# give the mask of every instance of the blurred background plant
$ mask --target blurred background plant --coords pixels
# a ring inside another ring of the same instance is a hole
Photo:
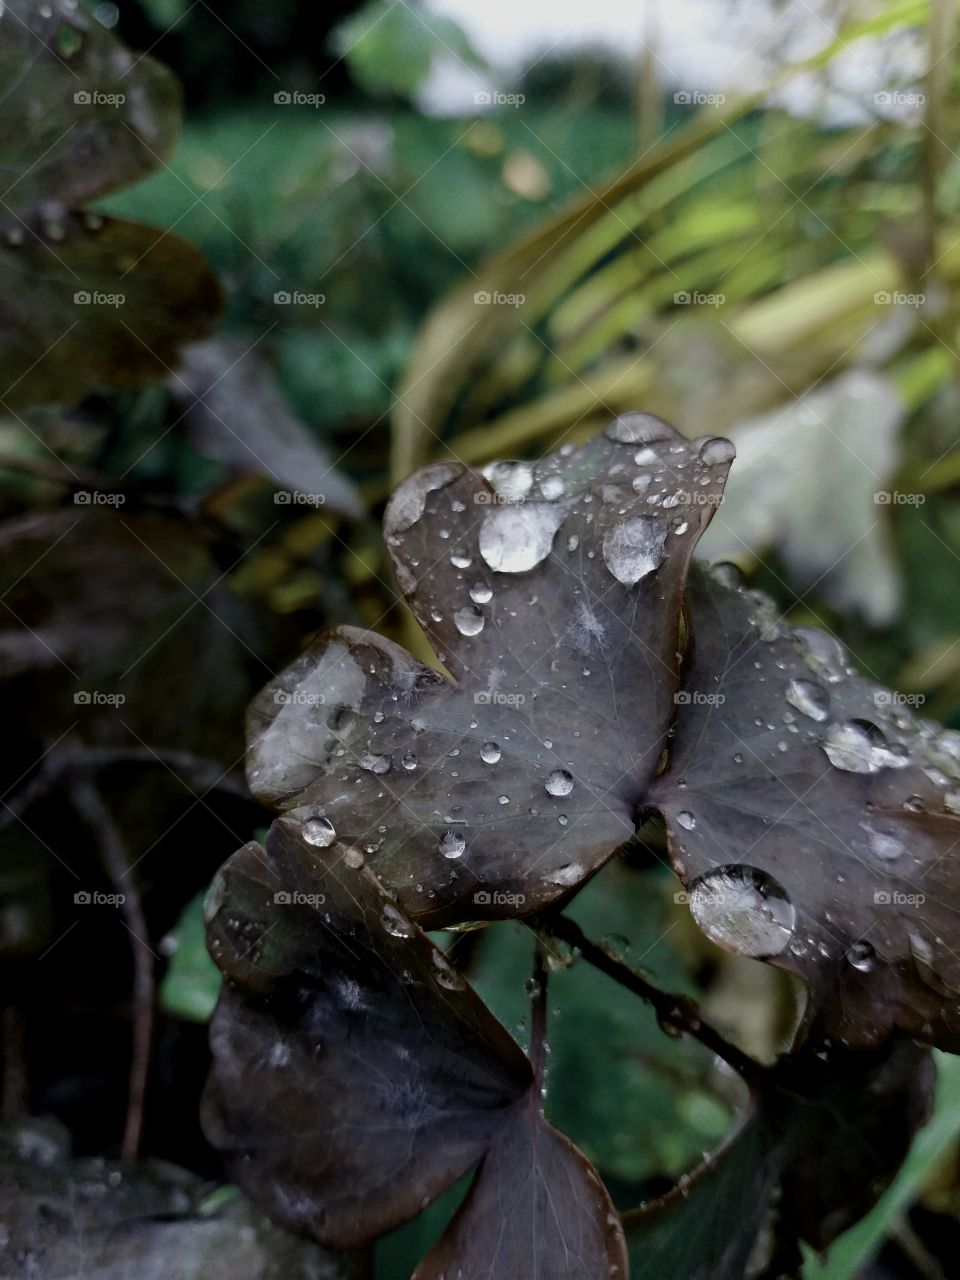
[[[54,332],[41,347],[27,400],[4,393],[0,437],[3,704],[12,739],[4,761],[0,893],[5,1113],[56,1116],[79,1158],[143,1151],[216,1181],[220,1167],[199,1133],[195,1108],[208,1063],[204,1029],[218,981],[201,944],[200,897],[215,868],[265,822],[242,785],[242,718],[247,699],[323,625],[347,622],[383,630],[431,658],[394,590],[378,526],[389,487],[428,459],[530,458],[590,435],[617,411],[643,406],[691,434],[730,434],[740,451],[730,490],[701,551],[738,562],[794,621],[830,626],[848,642],[860,667],[926,713],[960,728],[960,535],[957,336],[960,247],[956,5],[949,2],[682,4],[668,14],[611,3],[586,16],[567,6],[390,3],[303,5],[146,0],[120,8],[106,0],[88,6],[97,23],[176,72],[187,104],[178,147],[84,197],[96,216],[144,221],[201,252],[226,298],[220,333],[183,323],[173,347],[130,378],[110,335],[78,342],[67,377]],[[697,1046],[662,1039],[654,1022],[583,982],[559,974],[549,1111],[600,1168],[620,1208],[663,1190],[728,1130],[732,1106]],[[698,998],[754,1052],[769,1058],[782,1046],[795,1016],[795,992],[767,969],[720,954],[692,926],[652,830],[578,901],[579,919],[623,938],[635,960]],[[960,1231],[958,1065],[941,1057],[941,1102],[896,1185],[868,1218],[804,1271],[811,1277],[949,1277]],[[525,998],[510,975],[520,925],[446,938],[494,1009],[523,1035]],[[456,1192],[376,1249],[376,1276],[405,1277],[456,1201]],[[211,1247],[210,1215],[247,1211],[210,1203],[207,1183],[184,1191],[185,1215]],[[250,1276],[290,1264],[261,1233]],[[23,1122],[0,1171],[22,1189]],[[120,912],[75,899],[96,891],[126,896]],[[186,1236],[184,1268],[200,1265],[201,1237]],[[30,1132],[56,1161],[64,1138]],[[611,1066],[597,1078],[589,1061],[602,1048]]]

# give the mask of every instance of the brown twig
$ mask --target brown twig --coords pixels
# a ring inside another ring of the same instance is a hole
[[[132,941],[131,951],[134,975],[132,996],[133,1018],[132,1047],[127,1110],[121,1153],[123,1159],[134,1159],[138,1153],[143,1129],[146,1091],[154,1033],[156,992],[154,965],[155,954],[149,946],[147,927],[137,887],[129,873],[129,860],[122,837],[98,790],[88,778],[80,777],[71,785],[71,798],[77,810],[97,837],[110,878],[120,897],[119,908]]]
[[[561,915],[545,916],[530,921],[536,929],[577,949],[586,961],[651,1005],[663,1026],[696,1039],[737,1071],[748,1084],[754,1084],[767,1073],[767,1068],[726,1039],[719,1031],[701,1018],[696,1003],[687,996],[661,991],[642,974],[628,965],[606,946],[593,942],[574,921]]]

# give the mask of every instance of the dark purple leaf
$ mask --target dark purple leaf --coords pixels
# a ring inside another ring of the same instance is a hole
[[[322,637],[253,702],[249,726],[248,778],[257,797],[304,820],[323,815],[346,841],[360,846],[409,914],[429,925],[538,910],[582,883],[634,832],[634,816],[654,775],[674,709],[680,604],[690,553],[720,498],[733,447],[721,440],[686,441],[658,418],[627,414],[579,451],[567,448],[535,465],[520,463],[490,468],[492,480],[455,463],[429,466],[400,486],[386,512],[385,531],[402,589],[453,680],[447,680],[377,635],[344,628]]]
[[[882,1043],[893,1027],[953,1051],[960,1049],[960,956],[953,947],[958,909],[957,854],[960,837],[960,736],[920,720],[890,693],[855,673],[841,643],[821,630],[790,628],[777,620],[770,602],[729,584],[730,574],[723,570],[692,574],[687,607],[693,641],[668,769],[654,784],[649,799],[666,817],[674,867],[690,890],[691,913],[710,938],[728,949],[771,961],[802,976],[811,991],[809,1021],[851,1047]]]
[[[227,978],[211,1029],[215,1065],[204,1107],[206,1132],[228,1159],[236,1179],[280,1223],[333,1246],[357,1246],[409,1219],[479,1162],[476,1184],[441,1249],[442,1258],[489,1247],[483,1241],[463,1242],[460,1223],[487,1219],[500,1193],[508,1188],[517,1239],[483,1261],[491,1277],[534,1273],[511,1268],[534,1249],[555,1280],[608,1277],[610,1264],[625,1266],[622,1236],[601,1182],[582,1155],[543,1121],[530,1063],[446,958],[385,892],[355,849],[336,841],[324,847],[327,830],[282,817],[270,827],[265,848],[249,843],[222,868],[207,904],[210,951]],[[474,1255],[457,1263],[467,1275],[480,1274]]]

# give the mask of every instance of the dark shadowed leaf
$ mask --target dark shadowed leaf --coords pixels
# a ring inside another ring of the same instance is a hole
[[[272,825],[265,848],[248,844],[227,863],[213,885],[207,911],[211,952],[227,978],[213,1022],[214,1069],[204,1107],[206,1132],[228,1159],[237,1180],[280,1222],[329,1244],[356,1246],[404,1222],[479,1162],[477,1180],[438,1255],[468,1274],[511,1277],[535,1272],[514,1269],[515,1258],[527,1258],[532,1240],[554,1280],[608,1276],[610,1265],[625,1266],[622,1235],[602,1184],[580,1153],[544,1123],[530,1066],[520,1049],[447,960],[397,906],[351,847],[332,841],[321,858],[317,850],[329,837],[322,825],[301,827],[284,817]],[[491,1240],[463,1238],[460,1224],[469,1216],[485,1219],[507,1177],[518,1238],[502,1255],[486,1257]],[[554,1221],[552,1205],[562,1206],[563,1221]]]
[[[354,484],[337,470],[326,449],[297,418],[278,389],[271,369],[252,344],[235,340],[214,340],[186,348],[180,366],[168,382],[171,393],[183,406],[187,429],[198,450],[242,473],[263,475],[274,483],[278,503],[303,502],[348,515],[361,515],[363,508]]]
[[[777,963],[803,977],[811,991],[810,1021],[851,1047],[880,1043],[894,1026],[946,1048],[960,1049],[960,959],[950,945],[958,908],[957,847],[960,836],[960,736],[920,720],[892,694],[856,674],[841,643],[822,631],[782,625],[769,602],[732,585],[729,572],[692,574],[688,599],[692,648],[668,771],[652,787],[650,801],[666,815],[675,869],[690,889],[692,912],[701,928],[722,947]]]
[[[345,628],[323,636],[255,700],[249,718],[248,778],[257,797],[306,821],[320,815],[370,856],[371,864],[413,917],[431,924],[528,913],[566,894],[593,873],[633,833],[635,813],[655,772],[674,708],[680,604],[690,553],[718,502],[733,450],[725,440],[686,441],[658,418],[633,413],[582,448],[567,447],[538,464],[498,464],[487,478],[456,463],[428,466],[399,487],[386,511],[385,532],[401,588],[454,681],[445,679],[378,635]]]
[[[360,1254],[338,1255],[276,1229],[236,1193],[216,1209],[209,1202],[210,1185],[183,1169],[157,1161],[129,1163],[93,1158],[71,1160],[64,1131],[53,1121],[30,1120],[8,1126],[0,1137],[0,1200],[4,1207],[4,1229],[0,1243],[0,1273],[5,1277],[37,1276],[47,1280],[127,1280],[134,1274],[141,1280],[334,1280],[366,1280],[370,1271]]]
[[[118,189],[167,163],[179,126],[179,93],[173,77],[153,60],[124,51],[89,11],[66,0],[10,0],[0,13],[0,76],[5,92],[0,135],[0,285],[0,397],[12,409],[38,401],[63,403],[81,398],[97,381],[129,386],[163,376],[180,343],[207,334],[222,302],[216,281],[198,253],[173,235],[81,211],[85,202]]]
[[[736,1134],[665,1196],[623,1216],[633,1280],[743,1280],[750,1258],[759,1264],[780,1247],[793,1257],[798,1239],[822,1249],[874,1204],[895,1174],[929,1110],[935,1073],[930,1053],[902,1039],[870,1053],[836,1050],[827,1055],[785,1057],[759,1089]]]

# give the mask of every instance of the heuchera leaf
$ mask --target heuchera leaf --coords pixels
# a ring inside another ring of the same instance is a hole
[[[953,946],[957,908],[956,848],[960,835],[960,736],[919,719],[892,694],[855,673],[842,644],[823,631],[782,625],[769,601],[737,587],[728,571],[691,574],[687,605],[692,643],[668,769],[651,788],[649,801],[665,815],[674,867],[689,888],[692,914],[711,940],[728,949],[771,961],[802,976],[812,994],[808,1017],[815,1035],[830,1035],[853,1047],[879,1044],[894,1027],[955,1052],[960,1050],[960,958]]]
[[[200,255],[190,245],[165,232],[83,211],[85,202],[119,189],[167,162],[179,128],[180,95],[172,74],[149,58],[123,50],[92,14],[69,0],[8,0],[0,14],[0,79],[5,89],[0,125],[0,385],[0,398],[10,409],[41,402],[70,403],[99,382],[130,386],[163,376],[182,342],[207,335],[223,303],[216,280]]]
[[[335,841],[320,851],[324,829],[281,817],[269,830],[265,848],[249,843],[227,862],[210,892],[208,919],[211,953],[227,978],[211,1028],[215,1067],[204,1104],[205,1131],[229,1160],[236,1180],[280,1223],[341,1248],[362,1244],[407,1220],[475,1165],[481,1166],[469,1197],[418,1275],[424,1279],[444,1274],[485,1275],[497,1280],[543,1272],[558,1280],[578,1280],[626,1273],[623,1234],[601,1181],[582,1155],[542,1120],[537,1082],[522,1051],[449,962],[387,894],[354,848]],[[506,1196],[513,1225],[507,1232],[484,1230],[488,1221],[501,1216]]]
[[[686,440],[658,418],[632,413],[578,451],[569,446],[538,464],[499,465],[486,477],[455,463],[427,466],[398,488],[386,512],[385,531],[400,586],[453,680],[444,678],[379,636],[345,627],[323,636],[253,702],[249,722],[248,779],[258,798],[307,822],[321,815],[349,842],[359,845],[408,913],[427,926],[534,911],[568,893],[602,865],[634,832],[634,816],[655,773],[674,709],[680,607],[689,558],[718,501],[734,449],[719,439]]]

